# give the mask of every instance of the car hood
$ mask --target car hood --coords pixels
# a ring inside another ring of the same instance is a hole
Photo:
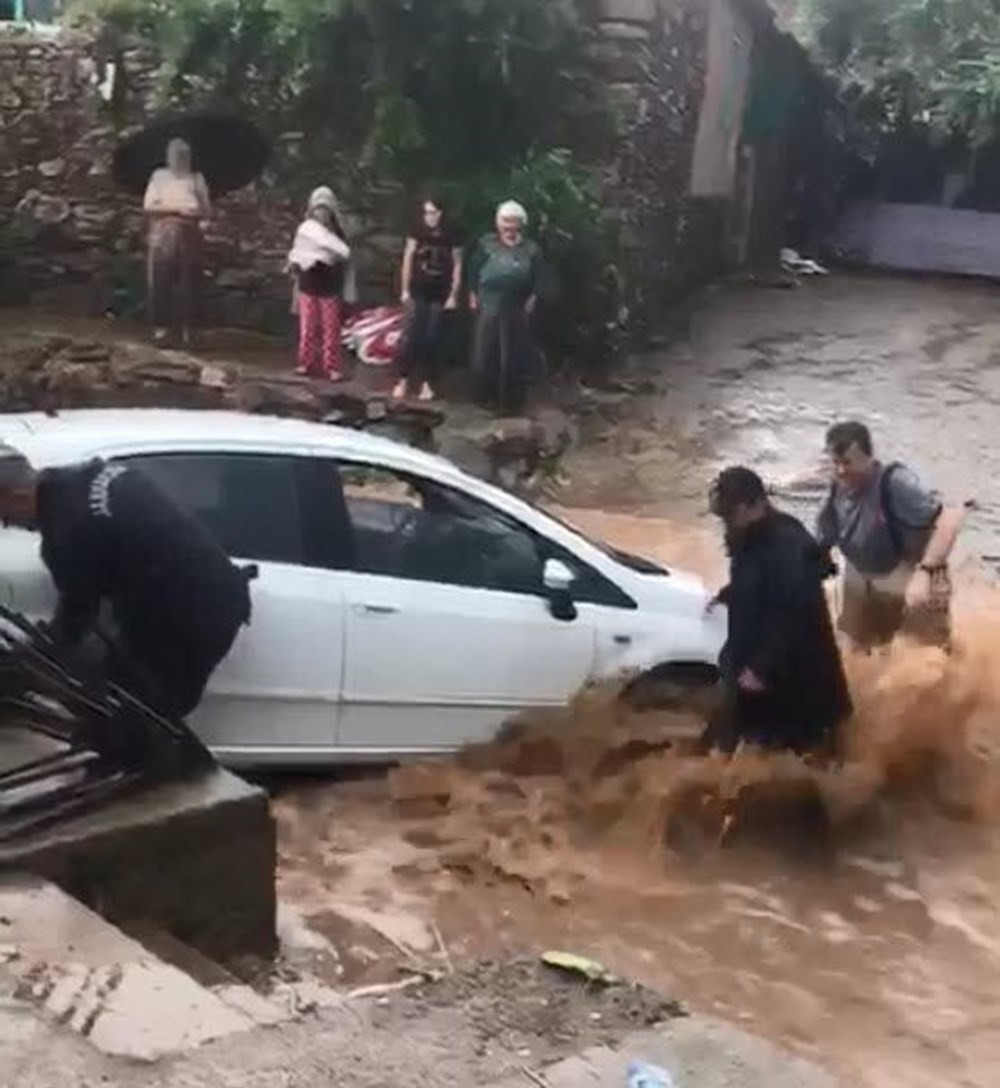
[[[688,614],[703,614],[711,594],[705,582],[695,574],[672,567],[669,576],[634,574],[631,583],[637,604],[643,609]]]

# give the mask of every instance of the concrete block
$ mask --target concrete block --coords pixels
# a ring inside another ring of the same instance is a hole
[[[149,1062],[237,1032],[280,1022],[288,1016],[253,993],[212,992],[176,968],[164,962],[53,885],[37,878],[13,874],[0,879],[0,929],[9,952],[0,971],[0,989],[11,989],[13,998],[37,1009],[46,1018],[71,1029],[107,1055]]]
[[[113,922],[136,922],[154,925],[220,963],[244,955],[270,956],[276,946],[276,831],[265,793],[223,770],[214,770],[192,780],[153,787],[57,825],[24,841],[0,845],[0,868],[22,870],[45,877]]]

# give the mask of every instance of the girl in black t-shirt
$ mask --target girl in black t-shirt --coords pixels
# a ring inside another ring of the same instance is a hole
[[[442,352],[442,313],[456,310],[462,276],[462,251],[460,239],[447,222],[441,201],[429,198],[422,202],[420,223],[407,239],[401,271],[401,300],[407,311],[407,321],[399,356],[399,379],[392,394],[396,399],[416,394],[422,400],[432,400],[435,394],[433,384],[439,372]]]

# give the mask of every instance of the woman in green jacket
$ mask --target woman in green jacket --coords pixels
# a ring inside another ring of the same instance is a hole
[[[499,206],[496,217],[496,231],[481,238],[470,278],[470,308],[476,313],[473,367],[480,401],[503,412],[516,412],[522,409],[526,398],[528,381],[536,363],[537,351],[531,329],[531,318],[536,306],[542,259],[538,245],[524,236],[528,218],[524,208],[512,200]]]

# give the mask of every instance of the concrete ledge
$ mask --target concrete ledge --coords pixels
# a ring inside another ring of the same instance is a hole
[[[24,870],[45,877],[115,924],[138,922],[157,926],[212,959],[224,962],[243,955],[271,955],[276,948],[276,832],[266,794],[226,771],[214,770],[193,780],[151,788],[31,837],[30,841],[0,846],[0,869]]]
[[[670,1021],[667,1025],[627,1037],[618,1048],[597,1047],[544,1070],[544,1081],[551,1088],[621,1088],[625,1085],[628,1063],[633,1060],[643,1060],[660,1066],[672,1074],[677,1088],[837,1088],[838,1080],[818,1066],[787,1054],[766,1041],[720,1021],[696,1016]],[[527,1082],[523,1077],[496,1084],[492,1088],[522,1088]]]
[[[56,887],[36,877],[11,874],[0,878],[0,912],[3,943],[0,955],[0,1000],[35,1007],[46,1019],[76,1032],[104,1054],[149,1062],[170,1054],[183,1052],[211,1040],[281,1022],[289,1017],[247,988],[232,985],[209,990],[172,965],[167,964]]]

